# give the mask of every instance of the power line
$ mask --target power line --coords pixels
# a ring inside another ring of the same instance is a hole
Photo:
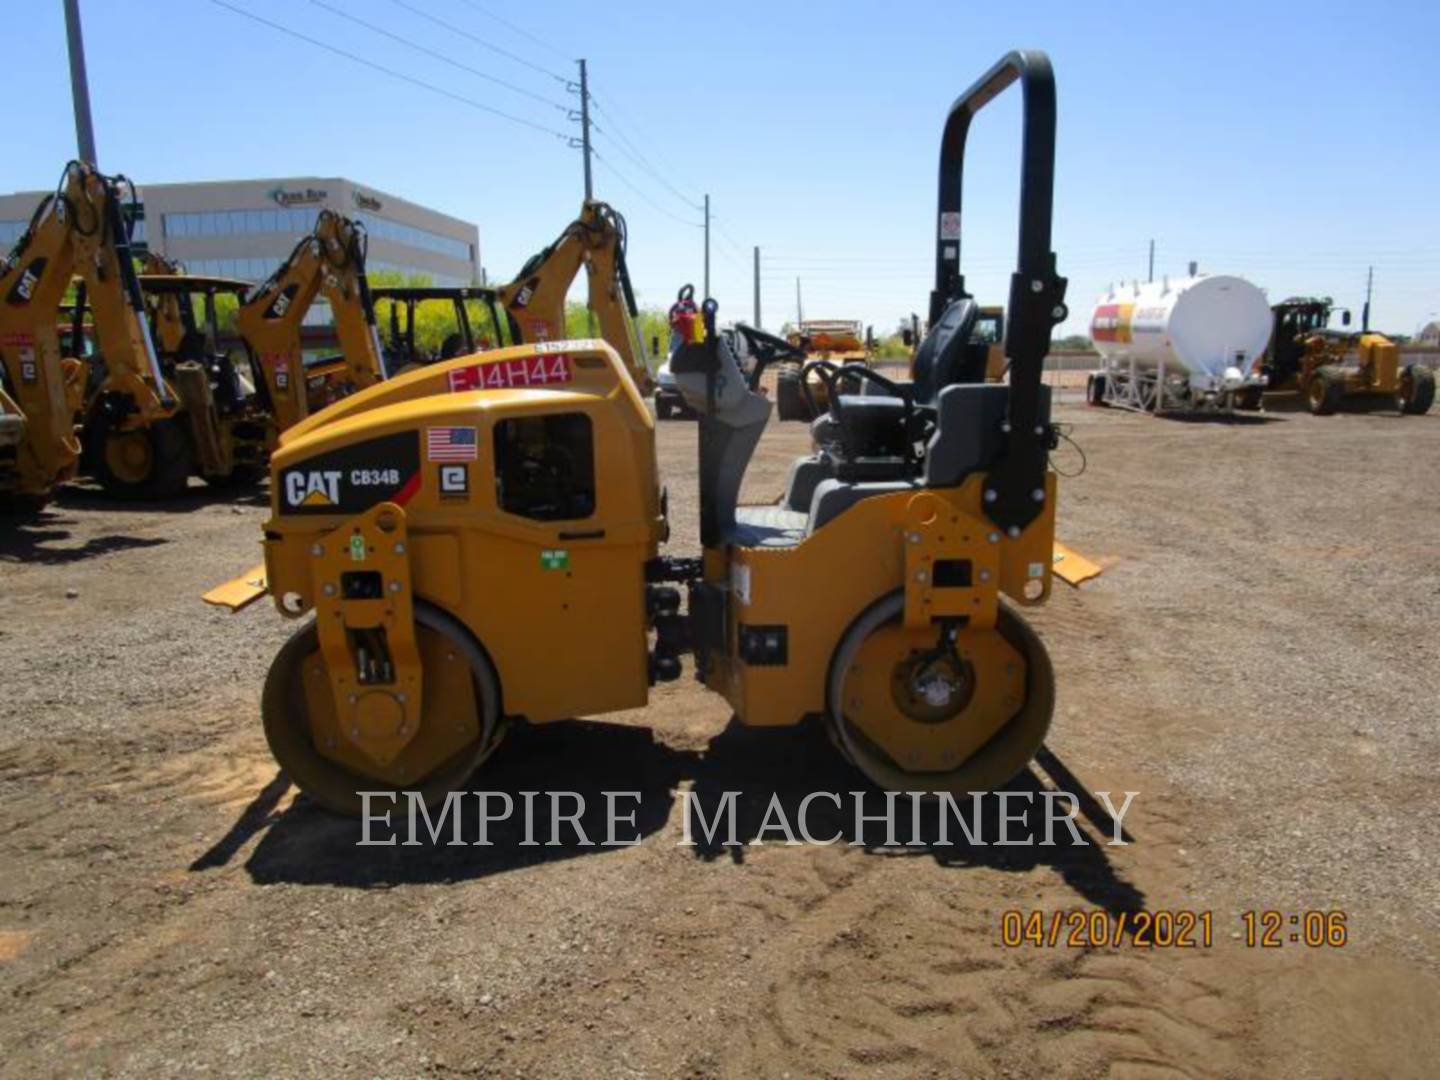
[[[538,123],[493,107],[369,60],[222,0],[210,0],[211,3],[282,33],[387,75],[523,126],[568,142],[571,136]]]
[[[527,89],[455,60],[331,5],[323,0],[309,0],[313,5],[361,26],[373,32],[458,69],[462,70],[568,114],[568,106]]]
[[[490,42],[483,38],[414,6],[404,0],[390,0],[396,5],[449,31],[460,35],[487,49],[539,73],[546,75],[568,86],[573,80]]]
[[[689,208],[700,209],[700,205],[692,201],[651,167],[647,163],[643,157],[637,153],[633,153],[621,142],[617,131],[613,132],[609,129],[592,122],[592,129],[597,132],[606,136],[613,147],[644,172],[663,186]],[[590,104],[598,109],[598,104],[592,96]]]
[[[543,39],[498,15],[472,0],[460,0],[469,8],[495,21],[552,53],[561,59],[573,62],[573,58],[568,56],[562,51]]]
[[[678,223],[697,228],[704,228],[700,223],[687,220],[672,212],[652,199],[643,190],[638,187],[603,156],[599,152],[592,149],[592,153],[596,161],[605,166],[607,170],[633,192],[654,209]]]
[[[659,169],[653,165],[634,140],[625,135],[623,128],[630,127],[638,132],[638,128],[634,127],[627,118],[623,118],[618,108],[606,106],[603,100],[591,100],[597,110],[614,122],[613,136],[618,140],[623,140],[645,164],[647,170],[673,193],[698,211],[702,206],[692,200],[662,176]]]

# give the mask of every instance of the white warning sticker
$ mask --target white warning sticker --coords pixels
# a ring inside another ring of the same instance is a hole
[[[943,241],[958,241],[961,236],[961,214],[957,211],[951,212],[942,212],[939,217],[939,239]]]

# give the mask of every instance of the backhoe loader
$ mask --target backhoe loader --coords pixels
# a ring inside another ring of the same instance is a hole
[[[940,146],[939,221],[958,220],[965,146],[972,115],[1018,81],[1024,93],[1018,262],[1010,288],[1009,383],[960,379],[978,307],[964,287],[958,238],[939,230],[929,324],[912,383],[897,383],[864,365],[806,364],[834,387],[845,376],[873,384],[876,393],[831,396],[836,440],[822,449],[822,472],[805,509],[738,505],[739,487],[772,405],[755,387],[788,343],[748,329],[756,368],[745,378],[707,300],[705,340],[678,348],[671,369],[699,419],[700,559],[661,555],[669,524],[656,458],[654,421],[640,392],[649,371],[602,340],[546,340],[428,366],[357,393],[295,427],[272,458],[272,514],[264,526],[265,578],[281,614],[307,620],[274,659],[262,696],[263,726],[275,757],[301,789],[327,808],[356,813],[363,791],[412,790],[434,804],[462,786],[515,722],[539,723],[644,706],[652,683],[678,678],[687,653],[702,685],[728,700],[739,724],[771,726],[818,720],[864,775],[888,790],[959,793],[994,789],[1026,766],[1047,732],[1054,704],[1054,674],[1045,647],[1016,611],[1049,596],[1057,485],[1047,457],[1055,436],[1041,374],[1053,327],[1065,319],[1064,287],[1050,249],[1055,123],[1054,76],[1043,52],[1011,52],[951,105]],[[235,607],[264,593],[249,574],[211,594]],[[560,297],[524,312],[559,328]]]
[[[393,374],[408,370],[413,365],[425,365],[515,343],[520,338],[510,325],[509,318],[501,313],[499,291],[478,285],[378,285],[369,290],[375,301],[375,316],[381,327],[381,341],[385,350],[385,369]],[[444,335],[430,347],[420,340],[420,316],[427,304],[448,306],[450,310]]]
[[[633,371],[642,395],[653,389],[653,376],[636,325],[638,311],[626,261],[628,234],[624,217],[608,204],[586,200],[577,219],[567,226],[554,242],[530,258],[513,281],[497,290],[500,306],[507,315],[513,341],[531,344],[548,342],[566,338],[566,295],[583,266],[587,274],[588,306],[602,338],[621,354]]]
[[[249,292],[237,315],[237,327],[257,359],[275,430],[282,433],[331,402],[384,380],[385,368],[365,266],[367,239],[362,225],[332,211],[321,210],[311,235],[302,239],[272,275]],[[300,328],[315,301],[321,297],[329,303],[343,357],[306,368]]]
[[[76,273],[85,281],[106,277],[117,280],[130,262],[115,259],[112,228],[123,234],[117,189],[124,181],[102,176],[74,161],[65,170],[56,192],[43,200],[9,255],[0,264],[0,441],[0,502],[12,509],[35,509],[47,502],[56,486],[76,474],[82,449],[74,420],[83,407],[86,378],[83,361],[64,353],[61,340],[61,305]],[[128,386],[141,408],[156,416],[168,415],[156,392],[156,369],[144,362],[126,372],[111,389]],[[104,343],[118,355],[143,358],[143,320],[132,317],[127,322],[122,311],[108,324]],[[112,289],[107,298],[124,306],[124,295]]]

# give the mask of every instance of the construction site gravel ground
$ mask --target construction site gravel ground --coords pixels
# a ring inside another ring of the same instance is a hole
[[[1440,864],[1435,853],[1440,573],[1436,573],[1440,416],[1266,414],[1227,422],[1163,420],[1066,404],[1056,411],[1089,459],[1083,476],[1062,483],[1060,537],[1105,565],[1105,575],[1031,613],[1055,660],[1060,698],[1047,750],[1016,790],[1138,791],[1123,824],[1130,844],[1110,847],[1112,822],[1088,804],[1077,845],[1061,830],[1054,846],[803,846],[682,844],[681,791],[741,790],[741,839],[753,835],[772,794],[793,811],[805,793],[864,787],[817,731],[748,732],[690,678],[659,688],[646,712],[519,731],[470,784],[477,790],[641,791],[635,847],[524,846],[502,829],[494,847],[356,847],[360,827],[299,800],[266,751],[257,708],[268,661],[292,628],[264,602],[235,617],[200,604],[200,592],[256,562],[265,495],[218,496],[197,485],[179,506],[116,508],[79,489],[32,522],[0,532],[0,1048],[1,1074],[610,1077],[1433,1077],[1440,1057]],[[1128,934],[1106,947],[1003,944],[1002,913],[1210,911],[1210,947],[1149,947]],[[696,551],[695,426],[677,421],[658,427],[677,554]],[[1279,948],[1247,947],[1242,911],[1345,912],[1346,944],[1307,948],[1286,921]],[[771,423],[746,483],[751,502],[777,497],[788,462],[807,447],[804,425]],[[848,816],[820,803],[809,824],[816,836],[854,835]],[[1055,458],[1069,472],[1079,460],[1067,446]]]

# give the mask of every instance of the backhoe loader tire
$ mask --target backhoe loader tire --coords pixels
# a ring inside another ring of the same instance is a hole
[[[1425,365],[1415,364],[1406,367],[1402,376],[1399,403],[1402,413],[1410,415],[1422,415],[1429,411],[1434,402],[1436,390],[1436,380],[1434,371]]]
[[[261,705],[264,731],[275,760],[301,791],[325,809],[348,817],[360,816],[365,805],[358,792],[400,790],[383,782],[352,773],[320,753],[314,745],[304,704],[302,665],[319,652],[319,636],[313,620],[296,632],[277,653],[265,680]],[[405,785],[405,789],[417,791],[428,809],[439,808],[450,792],[460,788],[498,744],[503,731],[500,682],[488,657],[459,621],[432,604],[417,599],[414,606],[415,624],[444,636],[469,665],[474,681],[475,698],[483,713],[478,722],[479,734],[475,742],[461,749],[419,781]]]
[[[801,386],[799,371],[783,370],[777,374],[776,389],[777,414],[780,421],[806,421],[810,419],[809,410]]]
[[[193,466],[193,456],[190,442],[180,421],[174,419],[160,421],[147,428],[128,432],[114,433],[109,422],[102,417],[93,424],[89,439],[94,475],[109,498],[126,501],[161,501],[175,498],[185,491]]]
[[[1346,393],[1345,380],[1343,372],[1331,366],[1325,366],[1317,369],[1312,376],[1306,394],[1307,403],[1311,414],[1319,416],[1332,415],[1341,407]]]

